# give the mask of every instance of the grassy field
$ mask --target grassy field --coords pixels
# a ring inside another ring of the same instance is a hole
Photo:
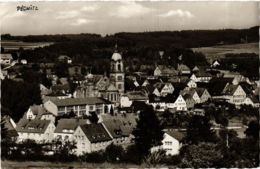
[[[62,163],[42,162],[40,161],[36,162],[28,161],[24,162],[10,161],[2,161],[1,164],[1,168],[4,169],[49,169],[58,168],[62,169],[71,168],[78,168],[80,169],[87,168],[91,169],[96,168],[172,168],[174,167],[161,166],[163,165],[157,166],[148,166],[144,164],[140,165],[140,166],[132,164],[120,163],[121,164],[102,163],[85,163],[76,162]]]
[[[213,60],[216,59],[222,58],[226,55],[224,54],[232,53],[236,54],[241,53],[254,53],[259,54],[259,44],[257,43],[248,43],[244,44],[240,44],[226,45],[213,46],[209,47],[193,48],[191,49],[195,52],[201,52],[206,56],[208,60],[213,59]]]
[[[48,46],[54,43],[48,42],[42,42],[32,43],[17,41],[13,41],[9,40],[11,41],[1,41],[1,46],[5,48],[3,49],[11,50],[9,49],[15,50],[19,49],[21,47],[25,49],[32,49],[37,47],[41,47]]]

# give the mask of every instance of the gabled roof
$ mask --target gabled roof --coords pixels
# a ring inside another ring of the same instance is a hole
[[[187,65],[183,64],[179,64],[177,69],[180,71],[190,71],[190,69]]]
[[[101,123],[97,123],[99,124],[88,124],[80,125],[80,127],[84,133],[91,143],[94,143],[108,141],[112,140],[111,138]]]
[[[143,92],[138,91],[136,92],[128,92],[127,95],[130,100],[148,100],[148,97],[147,96],[143,94]]]
[[[183,137],[184,139],[184,134],[181,132],[173,130],[169,130],[164,132],[166,133],[172,137],[179,141],[182,141]]]
[[[88,120],[86,119],[60,119],[58,122],[57,126],[54,132],[57,133],[68,133],[73,134],[74,130],[80,125],[87,124],[88,122]]]
[[[170,75],[175,76],[173,75],[178,75],[178,72],[172,67],[168,67],[164,65],[159,65],[157,66],[160,70],[162,75]]]
[[[16,128],[17,132],[32,133],[44,133],[51,122],[50,120],[38,120],[40,119],[29,120],[22,118],[18,123]]]
[[[70,87],[68,83],[67,84],[63,84],[57,85],[52,86],[51,89],[53,91],[57,91],[66,90],[64,91],[70,90]]]
[[[0,53],[0,58],[3,59],[13,59],[12,55],[7,53]]]
[[[107,100],[100,97],[87,97],[85,98],[73,98],[59,99],[55,99],[51,100],[55,105],[60,106],[66,106],[83,105],[88,105],[105,104],[110,104],[111,102]]]
[[[196,77],[212,77],[212,75],[211,74],[204,71],[198,71],[200,72],[194,73]]]
[[[33,105],[28,108],[32,111],[32,113],[35,115],[43,114],[48,112],[43,106],[39,105]]]
[[[195,88],[196,91],[200,98],[202,96],[206,89],[207,90],[206,88],[205,88]]]
[[[127,136],[129,136],[132,132],[136,126],[137,124],[137,119],[138,117],[136,115],[128,113],[129,114],[119,114],[116,116],[112,116],[108,114],[102,115],[103,123],[107,125],[116,121],[117,125],[120,125],[120,128],[122,132],[122,135]],[[118,122],[119,121],[121,122]]]
[[[239,85],[228,84],[230,85],[226,86],[226,88],[224,88],[223,93],[224,94],[229,95],[233,95],[239,86]]]

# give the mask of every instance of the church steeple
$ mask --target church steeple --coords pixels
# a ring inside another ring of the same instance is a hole
[[[111,60],[110,77],[111,81],[113,81],[116,88],[118,89],[119,93],[123,93],[124,91],[124,81],[125,77],[124,68],[122,57],[120,53],[119,54],[117,47],[118,49],[117,42],[115,45],[115,51],[112,56]]]

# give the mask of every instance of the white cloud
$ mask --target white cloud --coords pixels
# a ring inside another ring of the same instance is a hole
[[[92,12],[96,11],[99,7],[100,6],[94,5],[90,5],[88,6],[83,6],[81,9],[81,11]]]
[[[179,9],[177,10],[171,10],[166,13],[158,15],[158,16],[163,17],[168,17],[175,16],[182,17],[191,18],[195,16],[191,13],[192,12],[185,10],[187,11]]]
[[[124,4],[120,6],[113,12],[109,14],[112,16],[124,18],[136,17],[137,16],[143,15],[152,11],[154,10],[143,6],[142,5],[135,2],[121,2]]]
[[[79,26],[93,22],[95,22],[93,20],[83,19],[85,18],[80,18],[76,20],[76,22],[70,24],[74,26]]]
[[[57,14],[56,19],[68,19],[76,17],[80,14],[79,12],[75,10],[70,10],[72,11],[64,11],[58,12],[58,16]]]

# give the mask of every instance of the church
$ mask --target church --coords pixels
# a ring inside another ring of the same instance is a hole
[[[96,97],[101,97],[110,101],[115,104],[116,107],[119,106],[120,100],[121,95],[125,92],[125,77],[124,66],[122,56],[118,51],[117,49],[117,45],[116,44],[115,49],[110,62],[110,71],[109,78],[105,72],[104,75],[94,75],[90,73],[89,72],[87,76],[85,76],[85,81],[76,88],[74,94],[73,92],[73,97],[75,98]]]

